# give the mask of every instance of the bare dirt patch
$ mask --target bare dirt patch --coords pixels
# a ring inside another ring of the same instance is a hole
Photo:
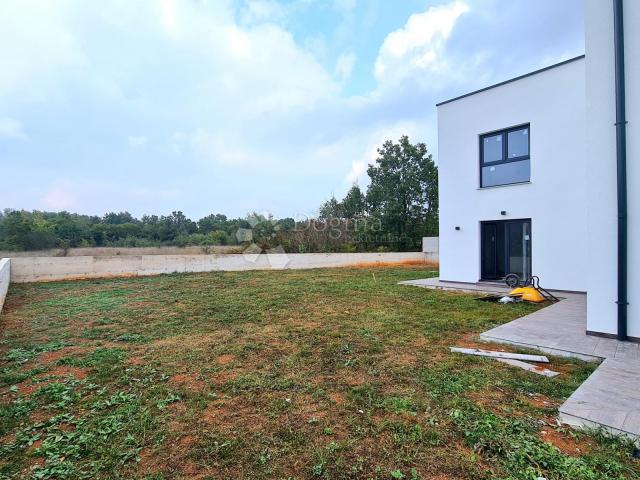
[[[170,377],[169,382],[171,385],[193,392],[200,392],[205,390],[206,386],[204,382],[200,380],[193,374],[187,373],[182,374],[177,374]]]
[[[42,364],[47,364],[54,363],[68,356],[76,355],[86,353],[93,349],[91,347],[75,346],[66,346],[59,350],[46,352],[41,353],[37,358],[38,362]]]
[[[85,379],[90,369],[84,368],[75,367],[73,366],[63,365],[55,368],[45,373],[38,375],[38,377],[44,377],[48,376],[59,377],[73,377],[79,380]]]
[[[471,391],[466,394],[466,396],[478,404],[487,407],[494,407],[510,405],[512,398],[508,397],[507,392],[497,388],[490,390]]]
[[[58,366],[46,372],[41,373],[32,378],[23,381],[15,385],[19,394],[25,396],[30,395],[37,390],[48,383],[50,377],[72,377],[82,381],[87,375],[90,369],[64,365],[62,366]]]
[[[406,351],[398,352],[395,351],[387,353],[386,357],[390,363],[401,366],[406,366],[415,365],[418,357],[414,354]]]
[[[294,414],[301,416],[304,422],[315,422],[324,419],[327,415],[327,410],[322,407],[311,395],[307,394],[296,395],[292,400],[294,407]]]
[[[39,355],[38,359],[40,363],[51,363],[56,362],[65,356],[64,350],[57,350],[59,351],[44,352]]]
[[[181,437],[180,437],[177,442],[180,447],[188,449],[197,443],[197,437],[194,435],[185,435]]]
[[[51,413],[44,410],[39,409],[30,413],[29,418],[29,422],[32,424],[37,424],[46,422],[47,420],[51,418],[52,414]]]
[[[257,407],[263,399],[257,400],[252,403],[241,397],[234,398],[213,402],[206,408],[201,417],[202,422],[206,425],[215,427],[224,430],[236,430],[240,429],[248,431],[260,431],[264,429],[268,422],[268,417]]]
[[[31,379],[29,379],[24,381],[17,384],[16,387],[19,394],[24,396],[29,395],[39,388],[39,385],[33,383]]]
[[[137,366],[143,364],[143,360],[142,358],[137,356],[134,356],[129,359],[129,364]]]
[[[212,381],[217,385],[223,385],[231,381],[235,380],[238,376],[239,371],[232,370],[230,371],[222,371],[217,373],[212,376]]]
[[[535,395],[533,396],[527,396],[525,399],[526,402],[533,406],[537,408],[556,408],[559,406],[559,402],[553,400],[543,395]]]
[[[226,365],[234,361],[235,360],[235,356],[231,354],[225,354],[218,356],[216,359],[216,363],[219,365]]]
[[[591,449],[593,445],[591,442],[584,440],[580,441],[576,438],[550,427],[544,427],[540,433],[540,438],[544,441],[550,443],[560,450],[564,454],[575,456],[578,456],[587,452]]]

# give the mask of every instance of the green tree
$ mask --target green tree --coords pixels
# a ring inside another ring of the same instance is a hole
[[[57,239],[52,227],[48,222],[43,213],[37,211],[31,212],[6,209],[0,217],[0,245],[3,249],[14,250],[36,250],[52,248],[57,245]]]
[[[228,220],[226,215],[220,214],[212,214],[201,218],[198,222],[198,231],[201,233],[207,233],[219,230],[225,231],[228,226]]]
[[[159,220],[159,236],[161,241],[174,241],[178,236],[183,237],[188,235],[197,231],[197,224],[188,218],[180,211],[175,211],[167,216],[161,216]]]
[[[394,247],[400,250],[415,248],[423,235],[437,235],[438,213],[438,183],[437,168],[424,143],[412,144],[407,136],[402,136],[397,144],[388,139],[378,150],[379,155],[374,164],[370,164],[367,171],[371,181],[366,194],[366,200],[369,213],[379,219],[383,232],[391,236]]]
[[[333,194],[332,197],[321,205],[319,211],[319,217],[322,219],[339,218],[343,218],[344,214],[342,203],[337,200]]]
[[[70,247],[76,247],[87,244],[92,238],[91,230],[88,223],[87,218],[64,211],[57,214],[54,218],[49,221],[53,229],[53,233],[58,237],[58,246],[65,248]]]
[[[366,200],[364,195],[357,184],[354,184],[347,193],[341,204],[343,216],[348,219],[355,219],[363,217],[366,211]]]
[[[132,223],[136,223],[137,221],[129,212],[125,211],[126,212],[121,212],[117,213],[113,212],[110,212],[104,215],[103,219],[103,223],[108,224],[119,224]]]

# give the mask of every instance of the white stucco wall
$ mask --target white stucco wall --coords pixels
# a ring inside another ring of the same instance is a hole
[[[582,291],[587,289],[587,243],[585,147],[585,59],[578,60],[442,105],[438,107],[438,147],[440,210],[440,277],[444,280],[476,282],[480,279],[480,221],[531,218],[532,232],[532,273],[540,276],[542,285],[548,288]],[[519,125],[530,123],[531,183],[483,189],[479,188],[479,134]],[[508,213],[505,217],[500,214],[503,209]]]
[[[0,311],[1,313],[4,303],[5,299],[8,289],[10,281],[10,259],[6,258],[0,258]]]
[[[617,225],[615,117],[614,54],[613,8],[611,1],[587,0],[585,6],[586,77],[587,119],[586,156],[587,162],[589,253],[591,267],[588,271],[588,307],[587,330],[612,334],[617,333]],[[627,131],[628,220],[629,284],[628,335],[640,338],[640,104],[640,57],[638,53],[640,46],[640,2],[636,0],[625,0],[624,7]]]

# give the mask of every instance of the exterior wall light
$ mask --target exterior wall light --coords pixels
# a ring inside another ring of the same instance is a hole
[[[461,229],[461,227],[459,226],[455,226],[455,230],[458,231],[462,230]]]
[[[499,213],[503,216],[506,216],[507,212],[504,210],[503,210]]]

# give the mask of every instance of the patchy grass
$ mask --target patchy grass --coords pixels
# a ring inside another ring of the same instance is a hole
[[[408,479],[599,479],[640,478],[640,465],[629,457],[630,445],[597,432],[581,433],[559,427],[554,418],[560,404],[590,373],[595,366],[568,359],[552,359],[563,374],[550,380],[486,359],[448,353],[450,344],[473,344],[475,334],[539,308],[525,304],[500,305],[474,301],[472,296],[399,286],[400,280],[436,275],[435,271],[415,266],[374,268],[170,275],[158,277],[12,285],[0,322],[0,478],[99,478]]]

